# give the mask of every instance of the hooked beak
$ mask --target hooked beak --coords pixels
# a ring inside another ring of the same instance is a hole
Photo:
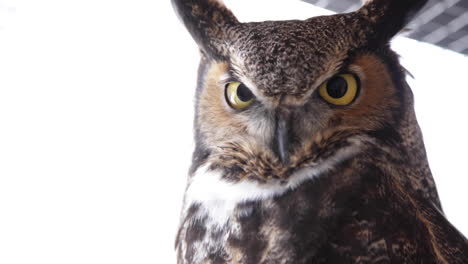
[[[290,143],[289,126],[289,120],[288,115],[277,113],[275,123],[275,128],[273,144],[273,149],[274,151],[280,159],[283,164],[289,163],[289,147]]]

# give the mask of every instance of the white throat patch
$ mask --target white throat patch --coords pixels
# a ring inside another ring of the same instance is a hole
[[[247,179],[234,183],[222,179],[222,172],[214,170],[209,170],[210,164],[205,164],[198,169],[190,180],[188,187],[185,194],[184,210],[183,214],[186,215],[187,210],[193,205],[199,205],[199,213],[190,221],[197,221],[207,216],[211,225],[219,228],[223,228],[231,217],[236,206],[246,202],[264,200],[283,195],[285,193],[298,187],[303,182],[314,178],[333,168],[339,163],[353,156],[359,151],[361,143],[359,139],[356,139],[351,146],[341,149],[333,156],[322,162],[317,166],[301,169],[296,172],[287,179],[286,183],[282,184],[278,182],[261,184]]]

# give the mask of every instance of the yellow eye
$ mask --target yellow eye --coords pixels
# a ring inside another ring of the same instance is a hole
[[[248,107],[254,100],[254,96],[252,92],[243,84],[239,82],[231,82],[226,85],[225,95],[228,103],[232,108],[239,110],[242,110]]]
[[[350,74],[341,74],[335,76],[323,84],[319,89],[319,93],[322,98],[326,101],[332,104],[341,106],[348,105],[353,102],[358,93],[359,85],[358,81],[354,75]]]

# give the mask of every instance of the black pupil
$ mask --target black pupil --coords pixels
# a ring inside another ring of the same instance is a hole
[[[343,97],[346,93],[348,88],[346,80],[343,77],[337,76],[328,81],[327,86],[327,91],[329,95],[333,98],[337,99]]]
[[[240,84],[237,89],[237,95],[238,97],[241,101],[246,102],[252,99],[253,98],[253,94],[252,93],[244,84]]]

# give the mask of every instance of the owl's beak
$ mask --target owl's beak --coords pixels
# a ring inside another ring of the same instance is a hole
[[[273,149],[283,164],[289,163],[289,127],[288,120],[290,119],[283,115],[279,114],[276,117],[274,138],[273,143]]]

